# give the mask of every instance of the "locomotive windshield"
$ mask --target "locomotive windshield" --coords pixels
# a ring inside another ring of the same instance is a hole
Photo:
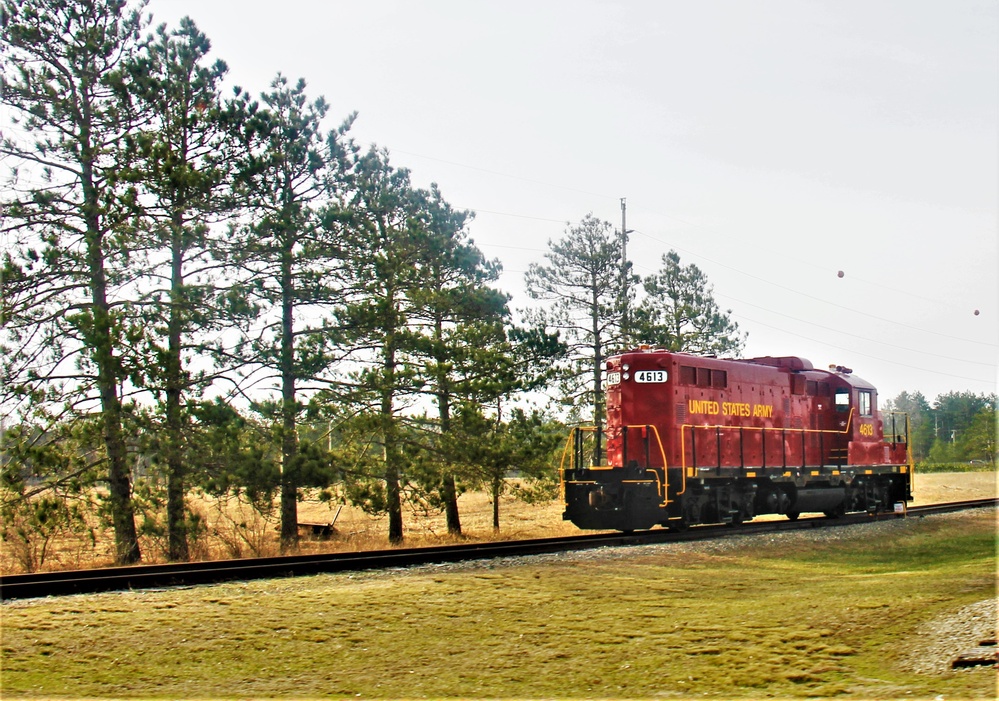
[[[869,417],[873,415],[872,406],[872,393],[867,390],[860,390],[858,394],[859,400],[859,415],[863,417]]]

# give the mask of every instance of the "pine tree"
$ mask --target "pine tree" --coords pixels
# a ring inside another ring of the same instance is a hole
[[[244,347],[243,356],[278,381],[280,397],[275,409],[281,460],[281,539],[284,548],[294,547],[298,541],[297,504],[301,463],[297,423],[302,407],[302,385],[323,376],[331,361],[333,335],[329,311],[341,295],[337,270],[342,255],[338,229],[321,226],[319,212],[342,186],[337,153],[354,118],[348,118],[339,129],[324,136],[320,126],[329,107],[322,98],[309,102],[303,80],[293,86],[279,75],[262,98],[263,108],[247,105],[246,133],[253,153],[245,168],[248,175],[250,225],[243,229],[239,245],[243,251],[232,261],[248,275],[241,285],[263,308],[276,310],[274,318],[264,318],[262,330]]]
[[[133,69],[137,99],[153,121],[133,139],[138,158],[134,174],[150,224],[146,245],[164,271],[149,279],[167,281],[167,285],[146,291],[147,332],[152,352],[145,373],[145,383],[160,396],[164,419],[163,458],[166,467],[168,555],[171,560],[188,560],[185,506],[187,465],[190,461],[187,436],[189,429],[185,403],[191,390],[209,384],[209,377],[192,375],[188,367],[190,354],[198,342],[194,335],[220,329],[220,313],[214,303],[212,279],[218,265],[210,256],[213,246],[210,224],[231,212],[233,206],[230,180],[232,140],[227,138],[218,87],[227,70],[223,61],[207,62],[211,43],[189,18],[182,19],[178,28],[169,32],[163,25],[149,38]]]
[[[408,172],[391,167],[386,152],[373,148],[353,161],[352,167],[352,198],[345,208],[328,213],[328,219],[342,229],[345,264],[343,268],[343,297],[338,313],[341,332],[339,342],[359,369],[352,373],[342,397],[371,419],[380,445],[385,493],[383,503],[389,517],[389,541],[400,542],[403,538],[402,498],[405,459],[402,442],[400,403],[418,392],[418,378],[406,356],[412,350],[413,335],[409,325],[413,309],[412,293],[421,287],[420,266],[427,244],[426,232],[419,220],[419,200],[411,185]]]
[[[84,414],[99,406],[117,563],[135,563],[140,557],[131,497],[131,480],[122,425],[122,388],[136,369],[127,352],[141,335],[130,317],[126,291],[141,266],[134,244],[135,192],[121,179],[131,166],[126,137],[141,125],[144,116],[133,105],[127,68],[138,50],[143,5],[119,0],[26,0],[2,4],[3,103],[12,110],[14,125],[3,137],[0,151],[14,166],[14,176],[4,196],[4,231],[15,232],[20,245],[7,252],[5,291],[24,304],[11,299],[4,329],[12,343],[5,367],[4,385],[37,399],[56,400],[59,389],[71,411]],[[7,282],[24,283],[18,294]]]
[[[434,185],[428,193],[421,192],[423,221],[428,236],[420,269],[424,283],[409,294],[414,304],[409,323],[420,332],[414,339],[414,361],[420,366],[426,389],[436,402],[438,435],[432,451],[440,468],[434,476],[444,508],[449,534],[461,534],[461,526],[457,500],[456,475],[461,463],[453,449],[466,438],[458,434],[452,422],[452,414],[457,403],[486,404],[513,390],[517,383],[512,350],[506,341],[504,322],[508,314],[505,295],[489,286],[499,278],[499,263],[485,259],[464,230],[470,213],[452,210]]]
[[[731,310],[722,311],[714,299],[712,289],[703,272],[694,264],[682,266],[678,253],[671,251],[662,257],[663,265],[659,272],[646,278],[643,284],[645,296],[635,314],[635,331],[637,337],[654,346],[672,351],[711,355],[740,352],[745,342],[745,335],[739,333],[738,324],[730,319]]]
[[[584,402],[592,407],[592,420],[597,427],[602,426],[604,414],[603,365],[608,349],[621,342],[621,244],[610,223],[597,219],[589,214],[578,225],[568,228],[561,242],[549,242],[546,265],[531,264],[525,278],[528,294],[545,305],[527,312],[527,318],[537,329],[556,333],[563,344],[568,362],[562,369],[563,401],[573,408]]]

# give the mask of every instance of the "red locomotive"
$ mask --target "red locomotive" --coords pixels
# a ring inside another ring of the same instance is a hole
[[[581,528],[630,531],[660,525],[678,528],[697,523],[737,523],[761,514],[783,514],[794,520],[803,512],[822,512],[831,518],[850,511],[882,511],[911,500],[912,465],[906,415],[879,413],[876,389],[844,367],[816,370],[809,361],[798,357],[768,357],[738,360],[711,358],[644,348],[612,357],[606,363],[606,429],[576,428],[567,445],[561,470],[565,509],[563,517]]]

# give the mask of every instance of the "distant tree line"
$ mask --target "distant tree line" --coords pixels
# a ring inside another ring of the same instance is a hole
[[[452,208],[435,185],[423,190],[377,146],[362,148],[351,136],[354,114],[327,128],[328,103],[280,74],[256,99],[242,88],[224,96],[225,62],[211,58],[211,43],[190,19],[151,28],[144,2],[128,0],[8,0],[2,3],[2,103],[9,116],[0,138],[6,175],[0,224],[3,235],[0,381],[3,538],[35,547],[32,557],[44,559],[49,535],[74,526],[98,537],[86,515],[98,513],[114,532],[116,563],[139,562],[142,542],[157,543],[168,559],[185,560],[204,523],[187,502],[192,489],[277,514],[283,548],[297,546],[297,506],[305,489],[388,516],[390,542],[404,538],[403,505],[406,500],[445,512],[449,532],[462,533],[457,497],[469,487],[486,487],[493,496],[495,527],[499,526],[498,499],[511,468],[534,480],[524,498],[555,493],[553,459],[564,433],[555,413],[517,408],[524,393],[555,386],[570,419],[580,419],[587,405],[598,424],[603,418],[602,365],[607,354],[640,341],[693,352],[738,352],[745,338],[715,302],[703,273],[668,253],[659,273],[645,280],[640,296],[612,225],[587,216],[550,247],[545,265],[531,265],[526,286],[539,305],[515,325],[506,294],[495,287],[501,266],[483,255],[468,235],[473,213]]]
[[[932,464],[983,463],[994,468],[996,464],[997,398],[996,393],[951,392],[939,395],[932,405],[921,392],[904,391],[884,405],[883,410],[904,412],[909,416],[910,430],[910,443],[914,459],[918,462]]]

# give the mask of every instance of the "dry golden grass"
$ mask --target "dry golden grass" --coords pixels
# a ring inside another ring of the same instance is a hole
[[[419,547],[451,543],[547,537],[577,533],[575,527],[561,519],[562,506],[558,501],[537,505],[527,504],[509,495],[500,496],[500,530],[492,528],[492,503],[489,494],[469,491],[458,498],[463,532],[460,537],[448,535],[444,514],[404,507],[405,547]],[[191,496],[188,505],[203,518],[208,528],[192,545],[192,559],[203,560],[277,555],[280,551],[277,515],[266,520],[248,506],[231,500],[224,504],[206,498]],[[352,552],[388,548],[388,516],[372,516],[355,507],[332,505],[308,498],[298,505],[300,523],[330,523],[336,518],[333,534],[327,538],[313,537],[309,528],[301,528],[300,553]],[[95,527],[96,545],[84,537],[64,536],[53,543],[42,570],[77,569],[113,565],[113,535],[110,530]],[[166,562],[165,539],[144,537],[140,539],[144,563]],[[24,571],[16,549],[7,543],[0,543],[0,574]]]
[[[558,501],[535,505],[527,504],[508,495],[500,497],[500,531],[493,531],[491,498],[484,492],[468,492],[459,498],[462,527],[461,542],[520,539],[568,535],[580,532],[571,523],[561,520],[562,506]],[[207,533],[191,550],[195,559],[218,559],[279,554],[277,522],[260,520],[247,506],[240,509],[234,504],[220,505],[208,500],[192,498],[191,506],[204,516],[209,526]],[[387,548],[388,517],[368,515],[358,508],[344,505],[336,519],[335,530],[330,539],[313,538],[307,529],[303,529],[300,551],[306,553],[352,552]],[[960,473],[917,474],[914,483],[915,505],[997,496],[996,472],[969,472]],[[96,547],[83,538],[62,538],[42,570],[51,570],[107,566],[113,563],[111,532],[99,533]],[[405,536],[404,547],[418,547],[451,543],[460,540],[448,534],[443,514],[409,509],[404,514]],[[337,506],[307,500],[299,504],[299,522],[330,523],[336,514]],[[144,563],[165,562],[164,543],[149,539],[143,539]],[[23,570],[9,544],[0,547],[0,573],[11,573]]]
[[[921,505],[995,497],[999,494],[999,472],[981,472],[945,473],[915,474],[913,479],[914,505]]]

